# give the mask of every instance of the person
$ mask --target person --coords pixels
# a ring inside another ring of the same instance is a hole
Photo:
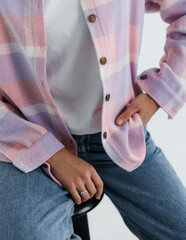
[[[186,1],[156,0],[136,1],[126,1],[70,0],[20,1],[0,0],[0,152],[0,239],[5,240],[52,240],[81,239],[73,232],[72,219],[75,204],[80,204],[95,196],[98,200],[104,191],[116,206],[129,229],[140,239],[184,240],[186,235],[186,193],[185,188],[163,152],[154,142],[145,126],[160,107],[168,114],[168,118],[172,119],[184,105],[186,98],[185,80],[186,64]],[[160,68],[151,68],[136,76],[143,26],[144,13],[159,12],[165,22],[169,24],[166,36],[165,53],[160,62]],[[119,119],[123,120],[119,125]]]

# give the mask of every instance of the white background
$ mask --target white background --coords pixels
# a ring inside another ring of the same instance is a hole
[[[186,186],[186,176],[185,172],[186,168],[186,103],[183,108],[179,111],[173,119],[167,119],[167,115],[161,107],[151,118],[147,125],[147,129],[150,133],[152,138],[157,146],[161,148],[176,171],[185,186]],[[88,214],[91,236],[91,240],[135,240],[139,239],[133,235],[123,221],[117,210],[106,195],[100,204]],[[138,70],[138,74],[142,73],[143,71],[153,67],[159,67],[159,59],[163,56],[166,37],[166,29],[168,25],[160,17],[160,13],[146,13],[145,16],[142,44],[139,60]]]

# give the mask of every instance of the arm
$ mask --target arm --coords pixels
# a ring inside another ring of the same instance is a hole
[[[39,125],[29,121],[25,118],[23,114],[14,108],[4,97],[0,95],[0,157],[2,161],[12,162],[13,165],[25,173],[29,172],[35,169],[44,163],[45,163],[52,156],[61,149],[65,147],[53,134],[43,127]],[[49,170],[49,166],[48,166],[47,170],[45,166],[46,171],[49,175],[51,177]]]
[[[174,117],[176,114],[183,106],[186,101],[186,34],[186,1],[184,0],[173,1],[169,0],[146,0],[145,8],[145,12],[149,13],[152,12],[160,12],[161,19],[170,25],[167,27],[166,36],[166,43],[164,48],[165,52],[159,62],[160,68],[152,68],[145,71],[138,76],[137,77],[137,84],[150,96],[167,112],[169,119]],[[140,77],[147,74],[147,78],[141,79]]]
[[[76,156],[66,149],[64,145],[50,132],[45,128],[40,125],[34,123],[27,120],[21,112],[17,110],[0,95],[0,160],[10,162],[16,167],[25,173],[27,173],[42,165],[42,169],[48,174],[51,179],[55,181],[58,185],[67,189],[75,200],[77,204],[87,200],[95,194],[98,199],[103,191],[103,184],[101,179],[94,168],[84,160]],[[76,189],[82,191],[85,189],[85,185],[88,191],[82,198],[81,198]]]

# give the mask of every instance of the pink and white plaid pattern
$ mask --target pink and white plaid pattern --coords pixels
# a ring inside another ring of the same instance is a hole
[[[186,0],[143,0],[139,1],[133,0],[80,0],[83,11],[96,51],[103,88],[104,99],[102,107],[102,140],[104,148],[107,153],[116,164],[128,171],[132,171],[141,165],[145,157],[146,149],[143,124],[139,114],[135,113],[122,127],[116,125],[115,120],[119,113],[126,108],[134,98],[144,90],[167,112],[169,118],[173,118],[183,106],[186,100]],[[52,179],[62,186],[51,173],[49,164],[45,162],[63,147],[77,155],[77,145],[57,109],[50,92],[46,76],[46,49],[47,51],[45,28],[43,13],[43,0],[0,0],[0,133],[0,160],[12,163],[23,172],[27,173],[41,166]],[[137,77],[137,68],[142,36],[144,13],[157,12],[159,10],[162,20],[168,24],[165,47],[165,54],[159,61],[160,68],[150,68]],[[88,18],[89,14],[95,14],[97,18],[96,22],[89,22]],[[100,64],[100,57],[106,57],[108,62],[104,65]],[[109,102],[105,101],[105,95],[110,94]],[[146,79],[139,78],[144,74],[148,75]],[[103,137],[104,132],[107,132],[107,139]]]

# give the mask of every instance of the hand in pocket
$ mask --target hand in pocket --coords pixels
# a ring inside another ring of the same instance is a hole
[[[142,121],[144,127],[144,129],[151,118],[159,108],[160,107],[149,95],[145,93],[141,93],[130,103],[127,104],[126,109],[126,110],[119,115],[116,120],[116,124],[120,126],[122,126],[125,122],[129,120],[129,119],[134,113],[138,113]]]

